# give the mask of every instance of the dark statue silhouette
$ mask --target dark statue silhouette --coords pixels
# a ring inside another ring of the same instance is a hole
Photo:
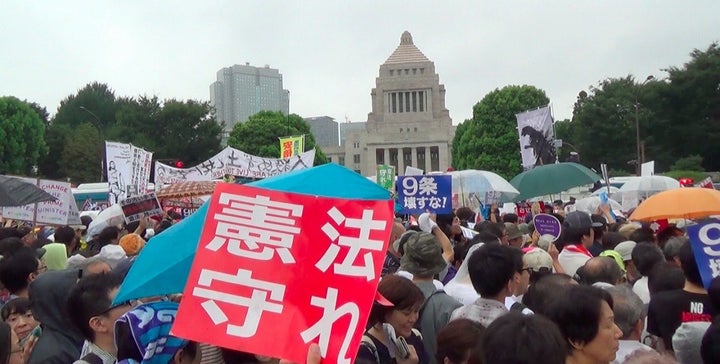
[[[529,144],[524,147],[525,149],[532,148],[536,159],[535,162],[535,166],[555,163],[556,159],[556,151],[554,145],[552,144],[552,140],[548,140],[548,136],[530,126],[524,126],[521,131],[521,136],[529,136],[530,139]]]

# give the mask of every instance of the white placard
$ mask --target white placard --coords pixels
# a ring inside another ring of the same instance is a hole
[[[49,225],[78,225],[82,224],[79,216],[79,212],[74,198],[72,192],[70,183],[50,180],[38,180],[33,178],[13,177],[38,186],[43,190],[57,198],[56,201],[37,203],[37,213],[35,218],[36,224]],[[35,213],[35,203],[23,206],[15,207],[6,207],[2,208],[2,214],[3,218],[25,221],[33,221]]]

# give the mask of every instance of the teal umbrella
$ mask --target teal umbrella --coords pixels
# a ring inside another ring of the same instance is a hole
[[[114,303],[118,303],[133,299],[177,293],[181,293],[185,286],[199,241],[201,232],[208,210],[207,202],[198,211],[151,239],[132,265],[115,298]],[[359,174],[339,165],[333,163],[292,172],[250,183],[247,185],[275,190],[321,196],[352,199],[385,200],[390,199],[390,192]]]
[[[602,179],[596,173],[586,167],[576,163],[567,162],[540,166],[524,172],[513,178],[509,183],[521,192],[513,200],[520,201],[539,196],[558,193],[565,191],[573,187],[591,184]]]

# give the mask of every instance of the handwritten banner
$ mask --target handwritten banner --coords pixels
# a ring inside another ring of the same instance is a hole
[[[188,339],[242,351],[304,363],[308,347],[313,341],[319,344],[324,363],[349,363],[355,358],[375,294],[393,219],[392,201],[354,200],[328,198],[274,191],[234,184],[219,184],[212,196],[198,247],[172,333]]]
[[[159,162],[155,161],[155,185],[163,185],[186,181],[205,181],[221,179],[227,175],[254,178],[265,178],[296,170],[312,167],[314,162],[315,154],[314,149],[286,159],[266,158],[251,155],[228,146],[222,151],[203,163],[190,168],[175,168]]]

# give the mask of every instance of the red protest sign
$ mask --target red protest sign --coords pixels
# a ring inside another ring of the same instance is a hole
[[[173,334],[196,341],[296,362],[304,362],[309,344],[317,341],[324,359],[330,362],[350,363],[355,357],[378,284],[387,241],[392,227],[393,201],[346,200],[288,193],[232,184],[219,184],[212,196],[197,251],[173,329]]]

